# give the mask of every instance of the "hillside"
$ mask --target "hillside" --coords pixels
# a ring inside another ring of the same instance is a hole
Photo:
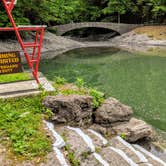
[[[143,26],[145,27],[136,28],[134,31],[135,33],[140,34],[145,34],[150,38],[156,40],[154,39],[159,40],[166,40],[166,26]]]

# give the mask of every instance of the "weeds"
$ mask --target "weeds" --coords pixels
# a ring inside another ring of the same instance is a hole
[[[89,93],[93,98],[93,107],[96,108],[98,107],[103,103],[104,99],[104,94],[102,92],[95,90],[97,89],[91,88],[89,89]]]
[[[71,86],[71,88],[65,88],[65,86],[66,86],[64,81],[58,81],[59,83],[58,85],[57,82],[55,82],[57,90],[58,89],[59,89],[59,93],[66,95],[74,94],[85,95],[89,95],[93,97],[93,108],[96,108],[100,106],[104,100],[104,93],[101,92],[94,88],[93,88],[86,86],[86,84],[83,79],[79,78],[78,77],[74,83],[72,83],[76,86],[73,90]],[[66,79],[62,78],[58,77],[58,80],[64,80]],[[64,86],[63,88],[61,87]]]
[[[0,100],[0,135],[8,140],[6,143],[12,148],[12,150],[16,155],[24,157],[29,159],[34,157],[36,156],[40,156],[44,155],[50,151],[51,149],[51,142],[47,136],[46,135],[42,125],[42,115],[45,114],[45,116],[50,116],[50,112],[49,112],[43,108],[42,103],[41,105],[42,96],[37,96],[33,97],[29,97],[18,99]]]
[[[48,153],[51,149],[51,143],[50,139],[46,136],[42,122],[43,114],[46,119],[50,119],[53,115],[52,111],[43,107],[42,102],[43,98],[49,94],[43,90],[40,95],[32,97],[27,97],[16,99],[0,100],[0,134],[1,138],[6,138],[2,139],[4,143],[8,145],[12,152],[18,156],[22,156],[24,158],[30,159],[37,156],[43,156]],[[93,98],[93,104],[94,108],[98,107],[104,99],[104,94],[100,92],[95,89],[86,87],[85,82],[81,79],[77,77],[76,83],[76,89],[65,89],[51,94],[55,96],[58,92],[66,95],[70,94],[91,95]],[[68,158],[70,162],[71,162],[73,166],[77,166],[81,163],[76,159],[75,160],[74,152],[71,150],[69,145],[66,146],[66,151],[68,151]],[[56,87],[60,86],[65,85],[66,81],[64,78],[56,77],[55,80]],[[65,134],[64,137],[65,139]]]
[[[65,78],[59,77],[58,76],[54,78],[54,83],[58,85],[64,85],[66,82]]]
[[[83,79],[81,78],[76,78],[76,80],[74,84],[78,87],[80,88],[85,87],[85,83]]]
[[[76,158],[74,153],[73,150],[72,151],[69,144],[66,144],[65,149],[65,150],[67,153],[67,157],[72,166],[79,166],[80,165],[80,161],[77,159]]]
[[[121,138],[125,140],[126,138],[126,134],[125,133],[121,133],[120,136]]]

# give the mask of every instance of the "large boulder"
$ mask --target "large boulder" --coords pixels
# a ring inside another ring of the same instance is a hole
[[[128,122],[122,123],[118,125],[113,126],[115,127],[108,128],[108,132],[110,132],[115,135],[123,135],[128,142],[136,142],[138,140],[145,138],[151,138],[152,134],[152,129],[150,125],[149,125],[145,122],[141,120],[139,120],[135,118],[130,118],[132,119]]]
[[[53,122],[56,124],[65,123],[65,124],[82,126],[86,125],[90,125],[92,121],[92,116],[93,110],[92,105],[93,99],[91,96],[73,95],[63,96],[65,95],[58,95],[56,96],[50,96],[46,97],[43,101],[43,104],[49,109],[53,111],[54,115],[52,118]]]
[[[125,121],[129,121],[133,113],[131,107],[125,105],[119,102],[117,99],[113,98],[109,97],[111,98],[106,99],[102,105],[96,110],[95,117],[95,122],[102,125],[103,126],[111,126],[112,124],[112,123]]]

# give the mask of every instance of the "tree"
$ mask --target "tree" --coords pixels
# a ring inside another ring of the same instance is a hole
[[[100,21],[104,20],[109,21],[116,21],[111,18],[115,18],[120,22],[122,20],[129,24],[128,18],[131,17],[130,23],[134,22],[136,17],[140,23],[149,22],[164,22],[166,15],[166,0],[27,0],[19,0],[13,11],[13,15],[15,20],[17,24],[21,25],[26,24],[45,24],[49,26],[59,24],[63,24],[72,22],[93,21]],[[9,22],[6,14],[0,0],[0,26],[9,26]]]
[[[103,9],[103,13],[106,14],[110,14],[117,13],[118,15],[118,23],[120,23],[120,15],[123,15],[130,11],[131,12],[136,12],[137,9],[133,2],[130,0],[107,0],[107,7]]]

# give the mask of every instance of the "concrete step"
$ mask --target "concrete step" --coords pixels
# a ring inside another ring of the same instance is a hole
[[[46,128],[51,132],[49,133],[53,136],[51,137],[53,140],[53,151],[56,156],[57,160],[58,158],[58,164],[59,162],[60,166],[70,166],[70,164],[66,157],[66,153],[65,155],[63,148],[66,146],[67,146],[63,138],[59,135],[54,127],[55,126],[51,123],[46,121],[44,121]],[[52,164],[54,165],[57,163]]]
[[[98,148],[102,148],[107,147],[109,142],[108,141],[108,140],[104,138],[101,134],[97,132],[92,129],[88,129],[83,131],[93,140],[94,145]]]
[[[162,160],[151,153],[142,147],[138,145],[134,145],[135,149],[139,150],[141,153],[145,155],[145,156],[152,165],[157,166],[166,166],[166,163]]]
[[[100,166],[100,165],[93,155],[91,147],[89,147],[81,136],[75,131],[71,128],[66,126],[67,127],[57,127],[56,130],[64,139],[66,143],[67,147],[69,147],[70,148],[66,151],[72,151],[74,154],[75,158],[79,161],[81,166]]]
[[[144,166],[153,166],[151,165],[158,166],[163,165],[165,166],[166,163],[165,163],[160,159],[149,152],[147,151],[143,148],[137,145],[133,146],[134,145],[130,144],[124,140],[120,137],[119,136],[109,140],[109,144],[107,141],[103,136],[98,133],[97,134],[93,132],[88,129],[86,132],[91,138],[96,146],[101,148],[101,152],[104,159],[108,161],[112,165],[114,161],[112,162],[108,154],[110,153],[110,147],[115,148],[114,151],[115,152],[118,150],[120,150],[126,155],[125,159],[128,159],[126,158],[127,156],[129,160],[130,159],[137,165]],[[117,164],[115,163],[114,163],[115,165]],[[103,148],[106,147],[108,148]],[[115,158],[115,153],[114,155]],[[121,157],[123,158],[122,155]],[[113,150],[112,148],[111,150]]]
[[[110,166],[129,166],[131,165],[136,166],[137,164],[125,154],[125,152],[110,145],[109,141],[100,134],[95,131],[91,129],[87,129],[89,130],[85,131],[90,137],[92,140],[94,144],[97,148],[96,149],[98,152],[103,158]]]
[[[74,152],[74,157],[79,161],[81,166],[166,166],[165,163],[158,158],[154,156],[149,152],[145,151],[141,146],[129,144],[120,137],[115,137],[109,140],[108,140],[102,136],[102,135],[91,129],[82,129],[73,127],[65,126],[56,126],[55,130],[61,137],[65,142],[65,144],[66,148],[60,150],[64,154],[69,153],[67,152],[70,148],[70,152]],[[64,155],[66,162],[70,165],[67,156],[68,155]]]
[[[143,166],[145,165],[152,166],[166,166],[166,163],[146,150],[142,147],[138,145],[133,145],[127,142],[120,137],[119,136],[115,137],[107,142],[106,142],[107,140],[101,136],[98,132],[98,134],[90,132],[89,133],[89,129],[86,131],[93,141],[94,145],[101,148],[102,156],[108,161],[108,159],[111,160],[108,154],[110,153],[109,151],[110,149],[111,147],[116,149],[112,149],[110,150],[114,150],[115,153],[117,150],[121,150],[128,158],[132,160],[135,164]],[[103,147],[107,146],[106,147],[108,148],[102,148]],[[109,163],[111,162],[113,161],[109,161]],[[97,135],[99,136],[96,136]],[[116,163],[115,164],[116,166]]]
[[[66,127],[59,127],[61,128],[56,128],[56,130],[62,137],[65,141],[66,145],[69,145],[71,150],[75,153],[77,158],[81,158],[82,154],[90,154],[91,152],[90,148],[88,147],[84,141],[75,131],[71,130]]]
[[[120,137],[119,136],[114,138],[110,141],[111,146],[112,146],[121,150],[129,157],[137,164],[146,163],[148,163],[148,161],[146,157],[140,152],[137,150],[130,144],[124,140]]]
[[[105,147],[107,148],[101,149],[100,153],[103,158],[108,162],[110,166],[132,166],[130,165],[136,166],[136,164],[131,160],[130,160],[131,159],[127,157],[124,153],[121,155],[109,147]],[[128,163],[129,160],[130,162],[131,164]]]
[[[10,98],[26,96],[39,94],[41,91],[39,90],[39,86],[36,82],[35,80],[29,80],[27,81],[22,81],[10,83],[0,84],[0,98]],[[53,87],[45,77],[40,77],[39,79],[41,84],[44,89],[44,90],[49,91],[54,91],[55,89]]]

